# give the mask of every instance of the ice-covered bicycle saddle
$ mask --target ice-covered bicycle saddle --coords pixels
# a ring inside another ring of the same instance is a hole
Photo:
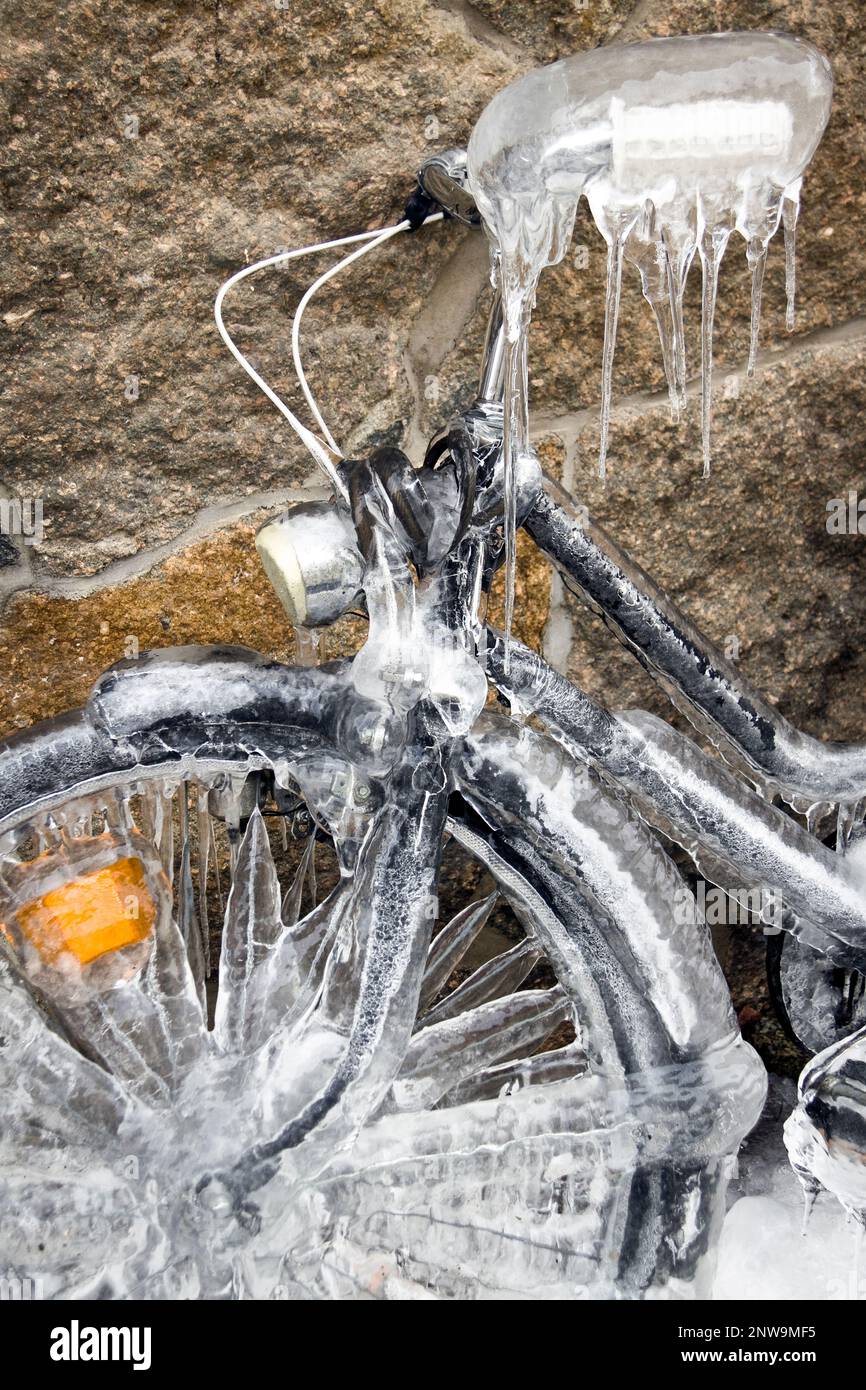
[[[493,244],[503,294],[507,334],[515,341],[526,328],[540,269],[560,260],[568,247],[578,201],[584,193],[610,250],[609,329],[613,330],[622,256],[639,266],[645,294],[656,313],[673,403],[681,403],[685,371],[682,337],[682,292],[694,252],[699,252],[715,300],[715,273],[732,229],[744,236],[755,278],[755,339],[765,252],[784,214],[791,254],[801,178],[826,126],[833,91],[829,62],[811,44],[784,34],[753,32],[668,38],[589,51],[531,72],[497,94],[478,120],[468,147],[468,182]],[[793,297],[793,264],[788,287]]]

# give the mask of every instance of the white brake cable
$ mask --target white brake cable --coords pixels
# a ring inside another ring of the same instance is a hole
[[[332,450],[340,457],[344,456],[329,430],[320,412],[307,382],[300,356],[300,329],[304,312],[309,302],[321,287],[345,268],[395,235],[410,226],[407,220],[386,229],[374,240],[354,251],[324,272],[306,291],[296,309],[292,327],[292,353],[296,374],[306,400],[323,434]],[[426,217],[424,224],[442,219],[442,212]]]
[[[409,221],[405,220],[390,227],[352,235],[275,254],[243,268],[228,279],[219,290],[214,307],[215,320],[222,340],[243,369],[283,415],[341,496],[347,500],[346,489],[325,446],[313,432],[306,428],[256,370],[236,345],[225,327],[221,306],[228,291],[245,278],[265,268],[310,254],[360,242],[368,243],[332,267],[313,284],[302,299],[295,316],[292,339],[293,356],[298,377],[305,397],[326,438],[329,448],[339,459],[343,456],[323,420],[308,385],[300,363],[299,344],[300,319],[307,304],[318,288],[347,265],[379,244],[410,227]],[[440,220],[443,214],[433,214],[426,222]]]

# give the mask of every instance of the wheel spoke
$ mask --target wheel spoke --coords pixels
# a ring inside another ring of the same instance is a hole
[[[438,933],[431,944],[423,977],[419,1002],[419,1014],[428,1009],[444,986],[448,978],[485,925],[499,898],[499,890],[495,890],[484,899],[470,904],[455,915]]]
[[[571,1003],[559,986],[551,990],[524,991],[482,1004],[468,1012],[424,1028],[413,1036],[390,1094],[389,1108],[403,1110],[427,1109],[439,1102],[444,1094],[465,1079],[499,1062],[527,1055],[561,1024],[572,1019]]]
[[[243,1052],[249,1040],[250,1026],[250,1004],[255,976],[274,947],[283,930],[280,908],[280,888],[264,821],[257,807],[250,818],[238,851],[235,870],[227,907],[220,960],[219,982],[214,1031],[217,1042],[226,1051]]]
[[[428,1027],[460,1015],[485,1002],[510,994],[519,987],[542,957],[541,947],[528,938],[480,967],[424,1017],[421,1026]]]

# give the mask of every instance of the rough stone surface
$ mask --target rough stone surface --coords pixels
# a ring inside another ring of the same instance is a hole
[[[595,462],[598,434],[594,411],[573,420],[567,450],[560,444],[557,472],[568,488],[719,646],[728,649],[749,679],[809,733],[846,739],[862,738],[866,659],[860,634],[866,630],[866,597],[863,592],[863,535],[828,533],[828,501],[866,492],[864,444],[866,340],[859,339],[830,346],[810,347],[767,363],[752,382],[740,379],[740,396],[717,402],[713,471],[708,481],[700,477],[698,401],[692,400],[685,422],[673,426],[663,397],[619,410],[607,484],[597,481]],[[568,597],[561,600],[563,616],[575,625],[568,672],[584,688],[615,707],[642,705],[668,715],[669,703],[596,618]]]
[[[80,702],[100,669],[123,655],[128,637],[146,646],[228,639],[288,658],[292,639],[251,548],[254,522],[314,482],[314,468],[276,413],[228,357],[212,323],[218,285],[243,263],[278,250],[386,224],[398,218],[423,156],[463,142],[490,95],[528,67],[604,43],[693,31],[772,27],[812,38],[833,62],[837,90],[829,129],[805,180],[799,238],[800,291],[796,334],[784,332],[782,245],[773,246],[766,280],[761,371],[747,384],[748,280],[742,246],[733,238],[720,279],[714,476],[701,481],[695,402],[679,428],[668,422],[655,330],[632,277],[624,283],[608,486],[595,480],[604,246],[583,208],[570,254],[542,278],[530,347],[533,426],[548,465],[716,640],[736,639],[741,667],[799,725],[825,737],[858,738],[866,725],[862,634],[866,631],[863,536],[827,534],[826,502],[866,488],[863,359],[866,348],[866,294],[861,251],[866,205],[866,61],[859,5],[807,0],[385,0],[292,4],[282,0],[192,3],[21,0],[0,19],[1,340],[3,356],[1,500],[42,500],[45,536],[39,546],[0,533],[0,597],[4,597],[0,732]],[[304,353],[310,379],[334,434],[349,453],[388,439],[419,455],[430,432],[472,396],[489,300],[484,236],[450,224],[398,239],[321,293],[305,317]],[[671,711],[647,678],[522,545],[518,630],[606,703]],[[302,405],[290,366],[291,311],[326,255],[249,280],[226,305],[236,337],[294,409]],[[753,948],[729,963],[739,1005],[764,1013]],[[331,655],[353,650],[362,630],[351,622],[329,637]],[[688,299],[692,368],[697,367],[698,274]],[[768,1055],[781,1056],[768,1031],[745,1014]]]
[[[45,497],[46,540],[36,560],[39,571],[92,573],[111,561],[179,534],[202,506],[306,478],[312,466],[272,408],[231,361],[213,326],[212,303],[221,281],[251,258],[392,222],[399,215],[425,152],[463,140],[483,102],[516,72],[514,59],[472,38],[460,16],[414,0],[279,7],[261,0],[232,4],[51,4],[30,0],[5,16],[2,59],[6,108],[2,144],[6,251],[0,271],[0,321],[6,342],[4,482],[16,493]],[[401,361],[409,331],[462,233],[447,227],[381,250],[375,273],[349,275],[307,317],[308,368],[338,437],[349,442],[401,433],[413,410],[413,391]],[[319,259],[281,269],[239,289],[225,313],[242,346],[290,396],[289,309],[326,262]]]

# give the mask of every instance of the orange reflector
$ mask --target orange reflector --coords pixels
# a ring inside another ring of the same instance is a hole
[[[114,861],[104,868],[84,874],[19,907],[16,913],[19,927],[46,963],[51,964],[64,952],[71,952],[82,966],[108,953],[142,941],[149,935],[156,917],[156,906],[147,885],[142,860],[129,856]]]

